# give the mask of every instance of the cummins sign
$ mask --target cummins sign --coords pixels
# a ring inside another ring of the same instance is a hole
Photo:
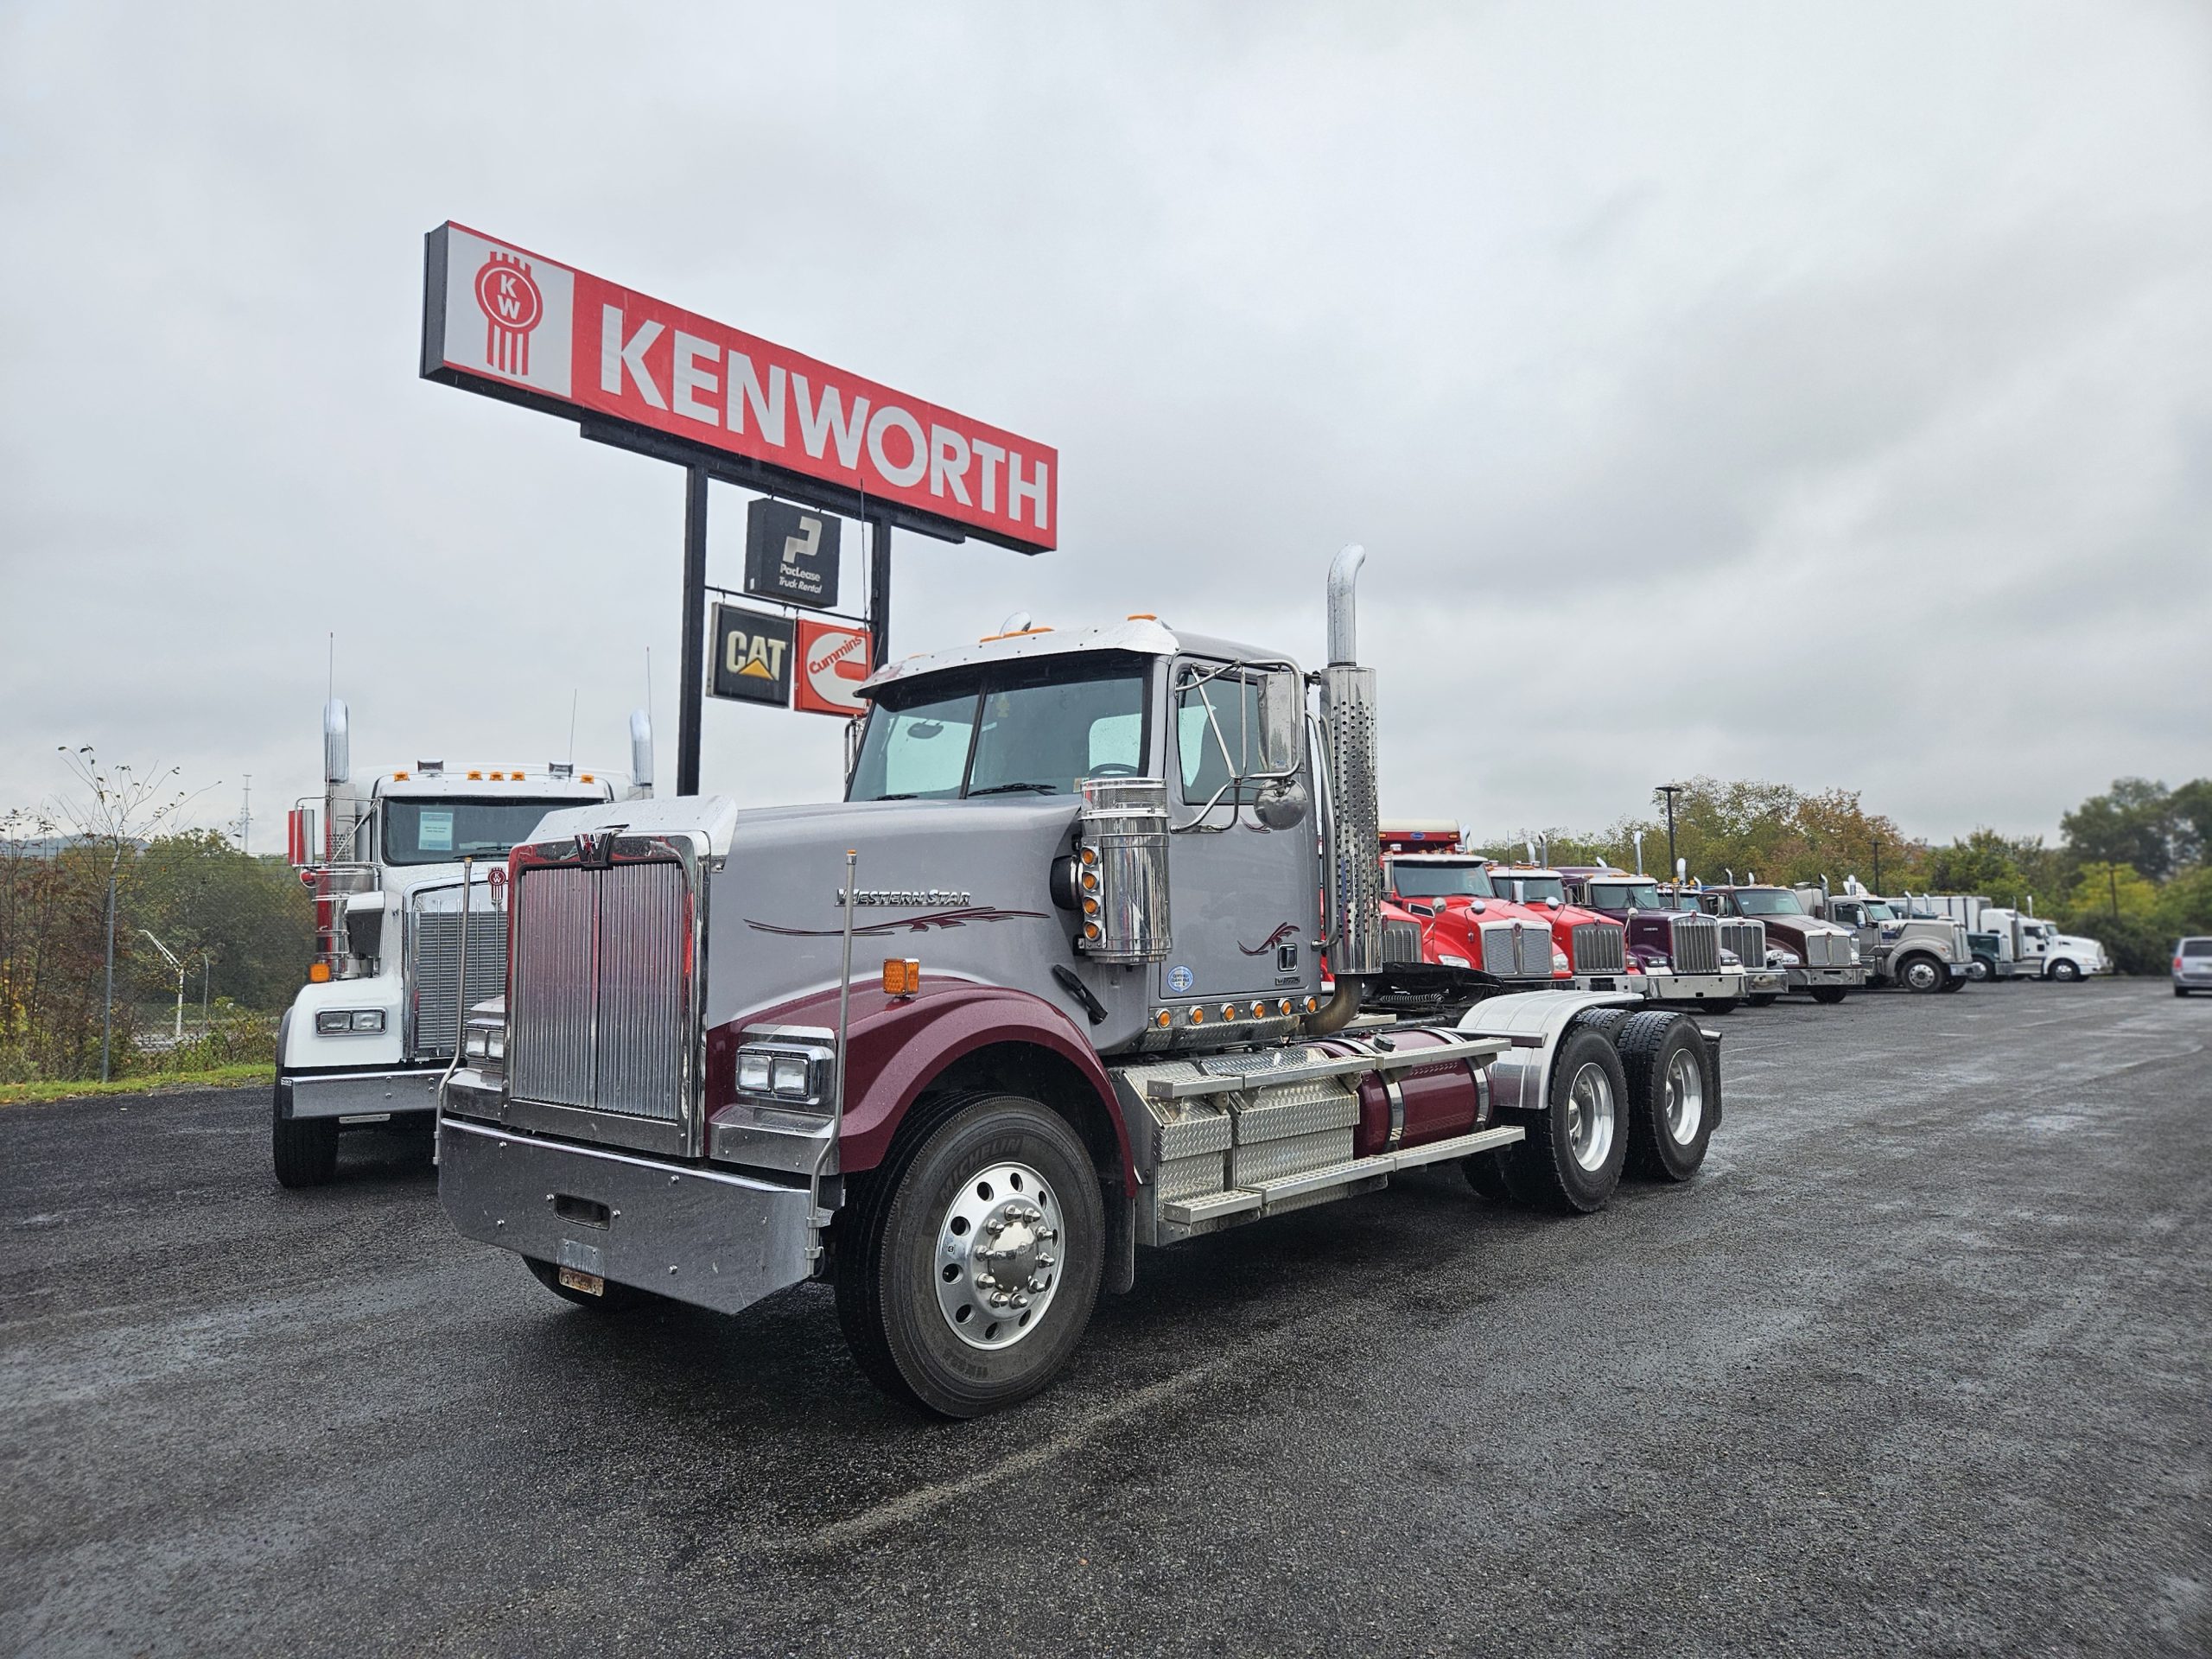
[[[977,537],[1033,552],[1056,546],[1058,455],[1053,449],[573,268],[448,222],[428,237],[422,368],[425,377],[572,417],[610,420],[700,443],[947,521]]]

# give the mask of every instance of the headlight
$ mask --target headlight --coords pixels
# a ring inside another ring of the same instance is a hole
[[[1861,961],[1860,949],[1858,941],[1854,938],[1849,942],[1849,961],[1855,965]]]
[[[1767,951],[1768,966],[1785,968],[1802,966],[1802,959],[1796,952],[1778,947],[1772,947]]]
[[[474,1067],[495,1071],[504,1066],[505,1028],[503,1012],[496,1012],[488,1016],[480,1012],[472,1014],[464,1031],[462,1044],[463,1058]]]
[[[1444,953],[1439,953],[1439,961],[1440,964],[1460,969],[1468,969],[1471,965],[1467,958]]]
[[[319,1010],[315,1022],[319,1034],[381,1033],[385,1029],[385,1012],[380,1009],[365,1010]]]
[[[1723,948],[1719,953],[1720,963],[1725,966],[1742,966],[1742,960],[1737,952]]]
[[[1664,953],[1649,952],[1644,955],[1643,961],[1646,969],[1667,969],[1669,966],[1669,957]]]
[[[1555,949],[1553,954],[1553,969],[1554,973],[1562,973],[1569,971],[1571,967],[1570,960],[1566,951]]]
[[[735,1068],[736,1084],[739,1093],[775,1102],[821,1106],[828,1102],[835,1059],[833,1050],[824,1046],[750,1045],[739,1049]]]

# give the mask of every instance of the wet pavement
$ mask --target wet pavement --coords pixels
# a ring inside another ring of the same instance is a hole
[[[1604,1215],[1573,1222],[1485,1204],[1449,1170],[1402,1176],[1390,1191],[1141,1257],[1136,1292],[1106,1300],[1063,1382],[1028,1406],[966,1426],[926,1421],[878,1396],[844,1353],[828,1291],[803,1287],[731,1319],[682,1309],[619,1319],[556,1301],[507,1255],[463,1242],[443,1223],[418,1142],[379,1132],[348,1137],[334,1188],[289,1194],[269,1175],[266,1094],[257,1090],[0,1108],[0,1651],[45,1654],[1184,1653],[2201,1654],[2212,1649],[2212,1001],[2175,1001],[2162,981],[1785,1004],[1725,1018],[1727,1116],[1702,1176],[1681,1189],[1630,1185]]]

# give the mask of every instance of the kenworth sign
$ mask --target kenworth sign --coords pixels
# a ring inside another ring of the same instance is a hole
[[[448,222],[427,238],[422,366],[423,376],[572,418],[612,421],[741,456],[791,476],[897,505],[977,537],[1033,553],[1057,545],[1056,450],[574,268]]]

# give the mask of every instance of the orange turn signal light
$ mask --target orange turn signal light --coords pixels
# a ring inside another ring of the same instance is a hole
[[[310,964],[308,976],[310,982],[321,983],[329,982],[332,977],[332,970],[327,962],[317,961]]]
[[[891,996],[912,996],[920,989],[921,971],[918,959],[885,959],[882,966],[881,982],[884,992]]]

